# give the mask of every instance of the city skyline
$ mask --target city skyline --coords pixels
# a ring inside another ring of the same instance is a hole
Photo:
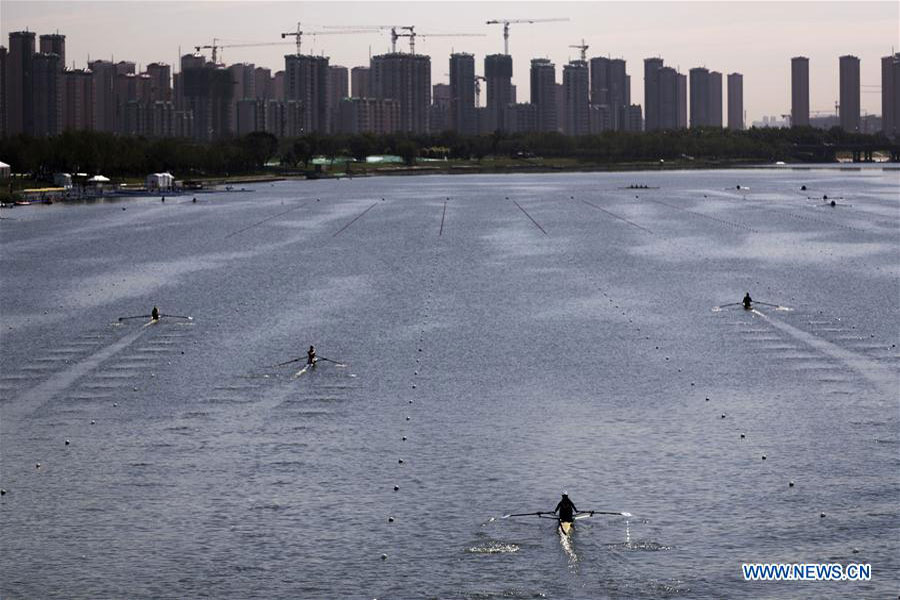
[[[340,18],[328,18],[337,3],[244,2],[0,2],[0,33],[5,41],[11,31],[25,30],[66,35],[66,66],[86,67],[88,57],[132,61],[142,65],[162,61],[178,69],[178,56],[217,38],[225,43],[271,42],[278,45],[225,49],[221,59],[227,64],[248,62],[275,70],[284,69],[284,55],[293,53],[292,38],[279,45],[281,32],[295,30],[298,18],[307,30],[320,30],[323,25],[411,24],[424,33],[480,33],[486,37],[416,39],[417,53],[432,56],[432,83],[448,83],[450,52],[475,54],[476,73],[483,75],[483,56],[502,52],[502,28],[484,22],[494,18],[567,18],[571,21],[511,26],[509,51],[513,59],[513,84],[518,87],[520,99],[530,96],[530,66],[532,58],[548,58],[557,65],[557,83],[562,83],[562,66],[578,57],[578,50],[568,47],[583,38],[590,47],[586,57],[608,56],[625,58],[631,77],[631,97],[643,99],[642,59],[658,55],[684,75],[697,66],[724,73],[742,72],[747,124],[766,115],[783,115],[791,112],[791,58],[800,55],[810,57],[810,110],[834,114],[834,103],[839,97],[839,56],[850,54],[860,57],[861,107],[863,114],[880,114],[880,58],[892,52],[900,10],[895,2],[835,3],[808,2],[779,4],[766,2],[720,3],[663,2],[497,3],[478,4],[478,11],[458,10],[459,3],[341,2]],[[389,34],[374,33],[305,37],[303,51],[331,57],[330,64],[350,68],[369,64],[369,54],[381,54],[390,47]],[[147,31],[147,22],[159,22],[165,26]],[[408,44],[401,38],[399,47],[408,52]]]

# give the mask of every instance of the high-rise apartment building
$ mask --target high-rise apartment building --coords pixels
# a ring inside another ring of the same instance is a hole
[[[46,34],[39,37],[39,52],[43,54],[55,54],[59,56],[60,60],[61,70],[65,70],[65,61],[66,57],[65,48],[65,35],[57,34]]]
[[[743,105],[743,76],[739,73],[732,73],[727,76],[727,128],[735,130],[744,130]]]
[[[688,127],[687,112],[687,76],[676,71],[675,76],[675,114],[676,112],[675,128],[684,129]]]
[[[114,132],[116,127],[116,95],[115,91],[116,67],[112,62],[103,60],[96,60],[89,63],[89,68],[93,78],[93,93],[94,97],[93,114],[93,125],[95,130],[103,132]]]
[[[191,111],[193,120],[192,126],[194,139],[205,141],[219,139],[229,135],[231,128],[232,99],[234,94],[234,84],[231,72],[222,66],[206,61],[205,58],[192,55],[187,55],[182,58],[181,72],[185,110]]]
[[[507,131],[505,123],[506,107],[516,101],[511,80],[513,69],[512,57],[504,54],[485,55],[484,64],[484,73],[487,90],[486,94],[487,126],[490,131]]]
[[[60,86],[61,82],[61,58],[56,54],[49,54],[39,53],[34,55],[32,63],[33,130],[29,133],[35,136],[54,136],[62,133],[62,98]]]
[[[721,73],[707,70],[706,68],[698,67],[690,70],[690,127],[722,127],[722,80]]]
[[[538,108],[534,104],[528,103],[510,103],[505,109],[503,119],[505,130],[511,133],[525,133],[538,131]]]
[[[791,71],[792,75],[791,84],[791,125],[796,127],[803,126],[809,126],[809,59],[806,57],[799,56],[791,58]]]
[[[256,67],[254,71],[254,88],[257,99],[268,100],[275,99],[273,82],[270,68],[260,67]]]
[[[431,95],[431,68],[429,56],[400,53],[390,53],[371,57],[371,65],[370,84],[375,98],[397,100],[400,106],[399,131],[425,134],[429,128],[429,115]]]
[[[398,130],[398,123],[400,112],[400,106],[398,101],[391,99],[382,99],[349,97],[341,100],[339,109],[340,113],[339,124],[341,133],[351,134],[370,133],[381,135],[391,133]]]
[[[449,68],[450,86],[450,129],[462,135],[475,135],[477,131],[477,116],[475,102],[475,62],[473,54],[463,53],[455,53],[450,56]]]
[[[70,131],[90,130],[94,129],[93,121],[94,117],[94,95],[93,74],[90,70],[74,69],[63,72],[62,97],[62,130]]]
[[[239,128],[238,119],[238,102],[245,100],[256,100],[256,88],[255,64],[249,63],[237,63],[228,66],[226,69],[232,78],[234,88],[231,100],[229,131],[237,134],[239,129],[245,129],[249,127],[247,119],[249,109],[244,105],[242,115],[243,119]],[[257,129],[249,129],[254,132]]]
[[[626,63],[623,59],[611,59],[604,57],[595,57],[590,60],[590,74],[591,104],[601,106],[609,106],[609,128],[619,130],[624,129],[624,108],[630,105],[630,78],[627,74]]]
[[[900,52],[881,58],[881,76],[882,130],[888,137],[897,138],[900,133]]]
[[[163,63],[150,63],[146,68],[146,73],[150,79],[150,97],[151,101],[172,101],[171,69],[170,65]]]
[[[710,71],[709,75],[708,126],[721,128],[723,125],[723,97],[722,74],[716,71]]]
[[[547,58],[532,59],[530,76],[531,88],[531,103],[536,107],[537,115],[537,131],[552,132],[558,131],[558,117],[555,76],[555,65]]]
[[[284,97],[286,101],[295,101],[300,103],[302,112],[299,125],[303,134],[314,132],[326,133],[329,127],[328,118],[328,70],[329,58],[321,56],[291,54],[285,56]]]
[[[9,136],[23,133],[30,134],[34,131],[34,105],[32,92],[33,60],[35,52],[35,33],[25,31],[23,32],[10,32],[9,37],[9,49],[7,58],[6,81],[7,131]]]
[[[429,131],[434,132],[442,132],[450,130],[450,107],[451,93],[449,84],[434,84],[432,87],[432,104],[429,108]]]
[[[370,84],[370,67],[358,66],[351,69],[351,97],[358,98],[367,98],[371,97]]]
[[[580,60],[573,60],[563,67],[564,112],[563,133],[570,135],[585,135],[590,133],[589,109],[590,101],[589,70],[588,62]],[[608,108],[609,104],[603,104]]]
[[[706,68],[699,67],[690,69],[689,73],[690,79],[690,128],[704,127],[709,124],[709,111],[710,89],[709,72]]]
[[[8,52],[5,46],[0,45],[0,138],[5,137],[7,133],[7,120],[6,77]]]
[[[644,60],[644,115],[645,131],[651,131],[656,130],[661,128],[660,121],[660,89],[659,85],[660,75],[660,71],[663,67],[663,60],[660,58],[648,58]]]
[[[639,132],[643,129],[642,106],[633,104],[623,108],[622,112],[623,114],[622,130],[630,132]]]
[[[341,100],[350,96],[349,87],[349,72],[346,67],[337,65],[330,65],[328,68],[328,81],[327,100],[330,126],[328,131],[336,132],[338,128],[338,121],[340,117],[340,106]]]
[[[860,59],[851,55],[846,55],[839,58],[839,72],[840,102],[839,107],[840,125],[843,130],[849,132],[858,132],[860,121]]]

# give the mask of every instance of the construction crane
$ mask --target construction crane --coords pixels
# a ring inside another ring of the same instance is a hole
[[[415,41],[416,37],[430,38],[435,37],[486,37],[486,34],[468,33],[423,33],[415,31],[415,26],[403,26],[402,29],[404,29],[409,33],[399,34],[392,28],[392,47],[395,46],[396,39],[399,37],[408,37],[410,46],[410,54],[415,54]]]
[[[397,41],[401,38],[409,38],[410,54],[415,54],[415,41],[417,37],[427,38],[436,37],[485,37],[485,34],[469,33],[424,33],[415,31],[415,25],[389,25],[355,26],[325,26],[324,29],[352,29],[356,31],[378,31],[389,30],[391,37],[391,53],[397,53]]]
[[[486,24],[503,24],[504,52],[505,55],[509,55],[508,45],[509,33],[509,28],[510,24],[529,24],[545,22],[550,22],[569,21],[569,18],[545,18],[541,19],[496,19],[486,21]]]
[[[570,48],[578,48],[580,51],[581,61],[586,62],[586,52],[590,45],[586,45],[583,37],[580,45],[569,45]]]
[[[211,49],[212,62],[215,64],[219,64],[218,60],[220,57],[217,51],[227,48],[256,47],[263,46],[284,45],[284,43],[274,42],[255,42],[251,43],[219,44],[219,38],[214,38],[212,44],[208,45],[201,45],[193,46],[198,53],[204,49]]]
[[[301,49],[302,35],[309,35],[316,36],[321,35],[334,35],[349,34],[364,33],[369,30],[366,28],[350,28],[353,30],[337,31],[303,31],[300,22],[298,22],[295,31],[281,33],[281,38],[294,37],[296,46],[296,53],[298,56],[302,54]]]

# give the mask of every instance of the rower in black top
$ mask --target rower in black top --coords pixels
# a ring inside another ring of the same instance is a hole
[[[556,507],[553,512],[557,514],[560,522],[573,522],[575,513],[578,513],[577,509],[568,496],[567,492],[563,492],[561,500]]]
[[[307,353],[307,365],[311,366],[315,364],[317,359],[316,358],[316,352],[314,346],[311,345]]]
[[[158,321],[160,317],[160,313],[157,307],[155,306],[154,306],[151,312],[151,319],[154,321]]]
[[[748,291],[742,301],[744,308],[749,310],[752,306],[752,299],[750,295]]]

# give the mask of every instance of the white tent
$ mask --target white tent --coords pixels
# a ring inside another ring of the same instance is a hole
[[[110,179],[104,176],[100,175],[96,175],[88,179],[88,183],[101,184],[110,182]]]
[[[4,179],[8,179],[10,177],[11,169],[10,165],[0,161],[0,180]]]
[[[164,191],[172,189],[174,182],[174,178],[170,173],[165,172],[161,173],[154,173],[147,176],[146,181],[146,186],[148,190],[155,190]]]

